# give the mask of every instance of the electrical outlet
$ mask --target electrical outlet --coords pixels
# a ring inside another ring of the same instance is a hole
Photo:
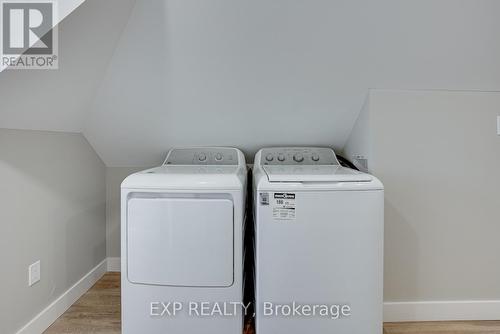
[[[368,160],[366,156],[359,154],[352,156],[353,160],[353,164],[361,171],[366,172],[368,172]]]
[[[28,281],[29,286],[31,286],[40,281],[41,277],[41,270],[40,261],[37,261],[29,266],[28,270],[29,274],[29,283]]]

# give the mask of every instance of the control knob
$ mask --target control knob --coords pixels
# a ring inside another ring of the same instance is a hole
[[[294,161],[298,162],[302,162],[304,159],[303,155],[300,153],[296,153],[298,154],[295,154],[293,158],[294,160]]]

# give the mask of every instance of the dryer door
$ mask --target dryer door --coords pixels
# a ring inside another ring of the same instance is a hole
[[[233,285],[233,203],[228,199],[186,198],[130,198],[128,202],[127,233],[127,257],[128,279],[133,283],[178,286],[214,287],[227,287]]]

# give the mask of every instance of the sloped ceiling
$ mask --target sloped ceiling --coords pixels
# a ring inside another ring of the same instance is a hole
[[[250,157],[260,146],[294,144],[326,145],[342,148],[351,130],[369,88],[474,90],[500,90],[500,1],[494,0],[254,0],[137,0],[122,34],[118,37],[132,1],[114,0],[88,0],[74,14],[79,20],[66,19],[73,35],[68,40],[62,39],[59,45],[70,54],[61,54],[61,70],[53,73],[24,74],[38,82],[15,83],[16,92],[27,84],[30,92],[20,104],[17,98],[9,102],[9,117],[0,116],[1,126],[82,131],[108,166],[149,166],[159,163],[169,147],[184,145],[228,145],[243,148]],[[102,52],[87,52],[96,66],[81,68],[84,58],[70,57],[73,47],[78,48],[77,36],[87,34],[90,41],[105,39],[112,42],[99,44]],[[3,88],[13,84],[1,78],[2,110],[5,106]],[[46,86],[55,86],[60,91],[39,88],[41,81]],[[105,16],[99,6],[111,6]],[[108,62],[116,42],[116,49]]]
[[[59,70],[6,70],[0,73],[0,127],[5,128],[81,132],[95,94],[121,34],[130,14],[134,1],[130,0],[87,0],[69,15],[69,10],[77,8],[68,5],[83,2],[74,0],[63,0],[60,9],[66,13],[65,18],[58,26],[59,32]]]
[[[243,148],[251,156],[260,146],[294,144],[328,145],[341,148],[350,132],[369,88],[486,89],[500,89],[500,2],[495,0],[414,0],[410,1],[392,0],[272,0],[235,1],[231,0],[173,0],[169,1],[138,1],[119,43],[92,108],[84,133],[108,165],[153,165],[159,163],[168,147],[182,145],[229,145]]]

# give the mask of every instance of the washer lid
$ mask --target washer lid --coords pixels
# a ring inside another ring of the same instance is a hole
[[[372,181],[373,177],[370,175],[351,169],[334,165],[315,165],[293,166],[266,165],[262,166],[268,177],[269,182],[367,182]]]

